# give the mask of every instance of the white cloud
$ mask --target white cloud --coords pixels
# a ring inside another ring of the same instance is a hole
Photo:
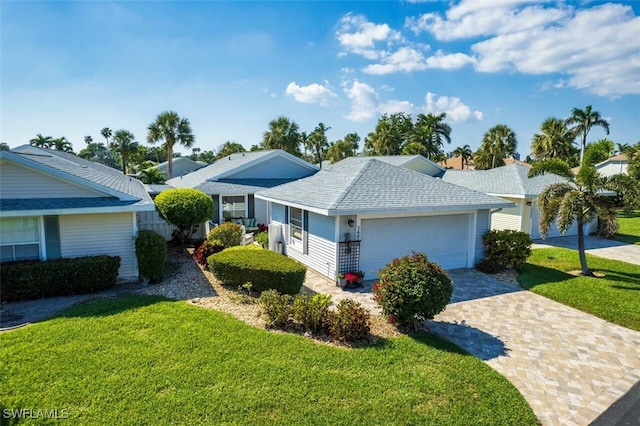
[[[378,94],[376,92],[373,88],[365,83],[361,83],[356,80],[350,85],[345,82],[343,89],[347,96],[352,102],[350,111],[346,118],[353,121],[364,121],[372,119],[377,115]]]
[[[364,73],[380,75],[388,74],[398,72],[409,72],[419,70],[423,70],[427,68],[423,54],[415,49],[408,47],[403,47],[393,53],[387,56],[382,59],[382,63],[378,64],[373,64],[366,66],[363,70]]]
[[[400,33],[390,28],[388,24],[375,24],[368,21],[363,15],[354,15],[348,12],[340,21],[340,28],[336,33],[336,37],[341,45],[349,52],[360,55],[368,59],[373,60],[380,58],[385,52],[381,50],[376,50],[376,43],[390,42],[401,39]]]
[[[424,111],[427,113],[431,113],[435,114],[446,113],[449,120],[453,122],[478,121],[483,120],[484,116],[482,112],[478,111],[471,111],[471,108],[463,103],[460,98],[444,96],[436,97],[436,93],[428,92],[426,93]]]
[[[476,59],[471,56],[462,53],[444,54],[440,49],[434,55],[426,59],[426,64],[429,68],[446,69],[446,70],[462,68],[467,65],[472,65],[476,63]]]
[[[401,112],[407,114],[411,114],[417,111],[414,104],[408,101],[391,100],[391,101],[386,102],[379,104],[377,110],[379,114],[392,114]]]
[[[337,95],[329,89],[326,85],[324,86],[315,83],[305,86],[298,86],[294,81],[288,84],[285,94],[294,96],[295,100],[302,103],[312,103],[319,104],[323,106],[328,106],[330,100],[337,97]]]

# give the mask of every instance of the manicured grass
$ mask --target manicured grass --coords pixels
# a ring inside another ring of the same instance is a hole
[[[615,236],[616,239],[627,243],[640,245],[640,209],[632,212],[628,213],[622,211],[618,213],[618,219],[619,229]]]
[[[225,314],[155,297],[133,296],[79,306],[52,320],[0,334],[0,399],[4,409],[67,409],[73,424],[328,424],[332,425],[375,424],[487,424],[536,424],[537,420],[522,396],[507,380],[478,359],[426,332],[385,340],[373,346],[360,349],[347,349],[323,345],[296,335],[270,333],[247,325]]]
[[[577,251],[563,248],[532,249],[532,254],[518,277],[519,284],[524,288],[564,304],[628,328],[640,331],[640,266],[618,261],[600,258],[587,254],[588,265],[593,271],[604,274],[604,278],[575,276],[565,272],[581,269]]]

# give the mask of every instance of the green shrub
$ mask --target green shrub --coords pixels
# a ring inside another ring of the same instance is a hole
[[[199,265],[208,266],[207,261],[208,257],[225,249],[220,245],[216,245],[212,243],[207,240],[205,240],[196,250],[194,253],[194,258]]]
[[[500,272],[504,270],[502,266],[496,262],[492,260],[485,258],[476,264],[475,268],[479,271],[488,274],[495,274]]]
[[[163,190],[154,200],[157,209],[162,218],[171,224],[177,227],[179,231],[179,240],[183,244],[185,240],[189,240],[199,225],[209,219],[213,216],[213,202],[210,196],[199,190],[186,188]]]
[[[3,302],[59,296],[89,293],[110,288],[116,284],[120,265],[120,257],[102,255],[76,258],[68,258],[53,260],[3,263],[0,267],[0,293]]]
[[[215,277],[227,285],[238,287],[249,281],[252,285],[252,289],[258,292],[273,289],[285,294],[298,294],[304,282],[307,267],[296,261],[271,251],[263,250],[256,246],[250,245],[230,248],[215,254],[208,258],[209,269]]]
[[[492,230],[483,236],[485,251],[485,256],[489,261],[501,266],[503,269],[507,268],[519,270],[525,263],[531,252],[532,241],[528,233],[511,230]]]
[[[291,300],[292,302],[292,296],[288,295],[282,295],[275,290],[269,290],[262,292],[259,302],[264,314],[265,314],[268,325],[272,327],[281,328],[288,322],[292,311]]]
[[[390,322],[400,325],[407,325],[433,318],[437,314],[443,311],[450,300],[453,290],[452,283],[447,273],[437,264],[429,261],[425,253],[413,253],[413,255],[395,259],[379,272],[380,281],[373,286],[374,298]]]
[[[240,246],[242,241],[242,230],[241,226],[230,222],[226,222],[212,229],[207,236],[207,241],[215,245],[218,245],[227,248],[235,246]]]
[[[135,240],[135,251],[138,263],[140,274],[148,278],[150,283],[156,283],[160,281],[165,272],[165,265],[167,254],[167,244],[163,237],[157,233],[151,230],[140,230]]]
[[[318,293],[313,295],[309,295],[303,294],[296,297],[293,302],[293,318],[300,323],[304,330],[316,333],[326,331],[328,327],[328,309],[331,304],[331,296]]]
[[[254,236],[254,241],[258,243],[262,248],[266,249],[268,248],[269,240],[269,236],[268,232],[260,232]]]
[[[338,303],[336,311],[329,314],[329,329],[331,336],[335,339],[340,341],[351,342],[361,341],[367,339],[370,331],[370,313],[357,302],[351,299],[344,299]]]

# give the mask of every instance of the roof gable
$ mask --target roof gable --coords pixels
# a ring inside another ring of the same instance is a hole
[[[432,161],[421,155],[391,155],[387,156],[374,156],[348,157],[326,168],[336,167],[349,166],[355,163],[361,162],[373,159],[396,166],[422,173],[431,176],[439,176],[445,169]]]

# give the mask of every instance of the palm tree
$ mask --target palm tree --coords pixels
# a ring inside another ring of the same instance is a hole
[[[51,147],[55,149],[56,150],[66,152],[73,153],[73,148],[71,142],[66,139],[64,136],[59,138],[53,139],[51,141]]]
[[[503,159],[516,153],[517,144],[516,135],[508,126],[500,124],[493,127],[484,135],[481,146],[482,152],[491,157],[491,166],[488,168],[494,168],[505,164]]]
[[[326,132],[332,127],[326,127],[324,123],[320,122],[309,136],[308,141],[310,147],[313,153],[314,162],[317,162],[320,168],[322,168],[322,161],[324,158],[326,151],[329,147],[329,144],[326,136]]]
[[[105,127],[101,130],[101,134],[106,140],[106,147],[110,149],[109,140],[113,134],[111,129],[109,127]]]
[[[578,237],[578,249],[582,273],[586,276],[593,276],[592,272],[588,267],[585,253],[584,236],[584,225],[599,217],[599,232],[601,236],[607,237],[613,235],[617,229],[616,212],[608,199],[597,193],[606,187],[606,179],[602,178],[592,165],[584,164],[574,178],[567,163],[558,159],[548,159],[534,164],[529,173],[529,177],[550,172],[568,178],[567,182],[553,184],[544,188],[538,199],[538,207],[541,213],[540,222],[540,231],[544,238],[548,234],[551,223],[556,219],[558,229],[563,233],[567,231],[575,221],[577,225]]]
[[[575,132],[568,129],[566,121],[553,117],[549,117],[540,125],[540,133],[535,134],[532,140],[531,149],[532,153],[537,160],[549,158],[560,158],[570,163],[577,153],[577,150],[572,143],[575,138]]]
[[[379,120],[374,131],[370,133],[365,140],[365,149],[372,155],[398,155],[402,152],[402,148],[406,143],[412,132],[413,128],[413,124],[410,116],[402,113],[396,113],[391,115],[384,114]]]
[[[93,140],[92,136],[88,135],[84,137],[84,140],[87,145],[93,142]]]
[[[231,141],[227,141],[219,147],[217,155],[214,157],[217,159],[222,158],[231,154],[241,152],[246,152],[244,146],[239,143]]]
[[[164,145],[167,151],[168,173],[169,180],[172,178],[173,170],[173,148],[176,142],[188,148],[194,144],[195,138],[192,132],[191,126],[188,119],[179,117],[177,113],[173,111],[166,111],[159,114],[154,122],[148,126],[148,130],[147,141],[152,144],[164,139]]]
[[[452,129],[448,124],[443,122],[446,117],[446,113],[435,115],[431,113],[427,114],[419,114],[414,125],[412,134],[409,138],[410,142],[415,142],[419,143],[425,147],[426,156],[431,159],[439,157],[443,152],[443,147],[445,140],[449,145],[451,142],[451,135]]]
[[[132,133],[127,130],[122,129],[116,131],[113,137],[112,144],[111,148],[116,151],[119,151],[121,157],[123,174],[127,175],[130,155],[134,153],[138,150],[139,146],[138,142],[135,141],[135,137]]]
[[[30,145],[45,148],[49,148],[52,146],[52,142],[53,140],[51,136],[43,136],[42,134],[38,133],[35,138],[31,139],[29,142]]]
[[[139,176],[142,182],[146,184],[163,184],[166,180],[162,171],[156,167],[151,167],[140,172]]]
[[[584,110],[573,108],[571,117],[566,120],[567,125],[574,125],[571,129],[576,137],[581,134],[580,159],[579,159],[581,167],[583,162],[587,136],[590,130],[594,126],[600,126],[605,129],[607,136],[609,133],[609,122],[602,118],[599,112],[592,110],[592,106],[588,105]]]
[[[281,116],[269,122],[269,130],[263,133],[262,149],[281,149],[297,156],[301,155],[299,148],[300,138],[299,127],[295,122],[290,120],[287,117]]]
[[[455,156],[457,156],[461,157],[462,165],[462,166],[463,171],[466,165],[468,170],[468,163],[470,159],[473,159],[473,153],[469,145],[465,145],[461,147],[457,147],[453,152]]]

